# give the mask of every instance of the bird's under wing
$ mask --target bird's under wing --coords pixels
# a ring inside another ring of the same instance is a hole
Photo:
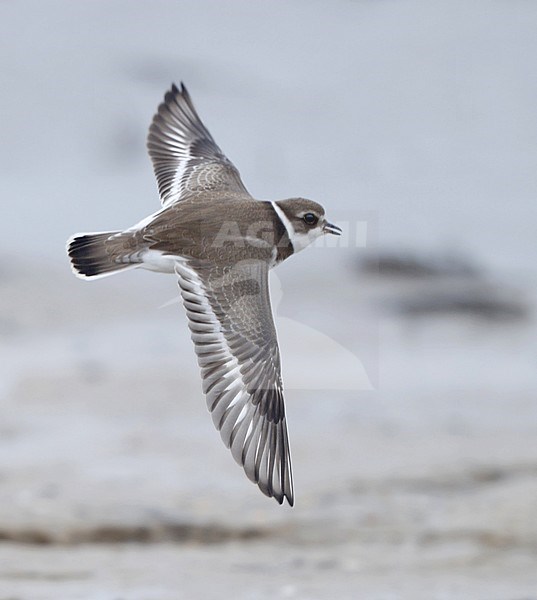
[[[294,502],[291,464],[284,403],[279,351],[268,291],[268,265],[262,261],[245,261],[233,266],[221,267],[201,261],[177,262],[176,270],[203,381],[203,388],[214,423],[225,443],[250,480],[257,484],[264,494],[277,500],[281,504],[286,498],[291,506]]]
[[[185,87],[182,83],[179,90],[174,84],[168,92],[154,117],[148,133],[147,146],[153,165],[162,205],[167,206],[197,192],[219,192],[250,197],[235,166],[226,157],[217,145],[199,117]]]

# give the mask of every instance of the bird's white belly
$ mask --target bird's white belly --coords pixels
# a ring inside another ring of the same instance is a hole
[[[158,250],[145,250],[140,256],[142,263],[140,267],[153,271],[164,273],[175,273],[175,266],[180,257],[164,254]]]

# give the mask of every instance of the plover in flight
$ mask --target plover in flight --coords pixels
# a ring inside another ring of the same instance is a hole
[[[268,271],[324,234],[341,234],[341,229],[327,221],[323,207],[310,199],[296,198],[274,201],[255,200],[246,189],[237,170],[221,151],[200,119],[185,86],[178,89],[174,84],[155,114],[149,130],[147,145],[157,181],[162,208],[127,230],[77,234],[68,240],[68,251],[74,273],[83,279],[96,279],[128,269],[139,267],[176,275],[201,371],[203,391],[215,425],[234,458],[265,495],[293,505],[294,497],[279,350],[268,290]]]

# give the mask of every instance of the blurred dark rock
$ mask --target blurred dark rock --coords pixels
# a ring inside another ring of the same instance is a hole
[[[496,282],[472,260],[459,256],[420,253],[404,250],[400,251],[380,251],[376,253],[369,253],[360,260],[358,268],[362,275],[368,276],[374,297],[373,303],[383,310],[407,317],[426,317],[442,315],[459,315],[500,322],[524,320],[530,316],[531,308],[526,298],[520,291],[500,282]]]
[[[421,317],[438,314],[453,314],[466,315],[494,321],[500,321],[523,320],[529,316],[529,307],[519,298],[514,297],[501,289],[488,286],[467,285],[456,287],[451,290],[439,290],[431,289],[406,298],[399,299],[391,305],[403,315]]]
[[[360,262],[360,270],[366,273],[389,277],[417,278],[422,277],[466,277],[477,278],[483,274],[478,266],[467,259],[459,256],[443,255],[423,255],[407,250],[387,250],[374,253],[367,253]]]

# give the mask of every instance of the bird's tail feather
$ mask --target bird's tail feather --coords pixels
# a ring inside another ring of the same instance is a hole
[[[130,237],[117,231],[95,233],[83,233],[72,236],[67,243],[67,252],[70,258],[73,272],[79,277],[85,279],[94,279],[111,275],[119,271],[138,266],[140,261],[135,260],[132,250],[125,242]]]

